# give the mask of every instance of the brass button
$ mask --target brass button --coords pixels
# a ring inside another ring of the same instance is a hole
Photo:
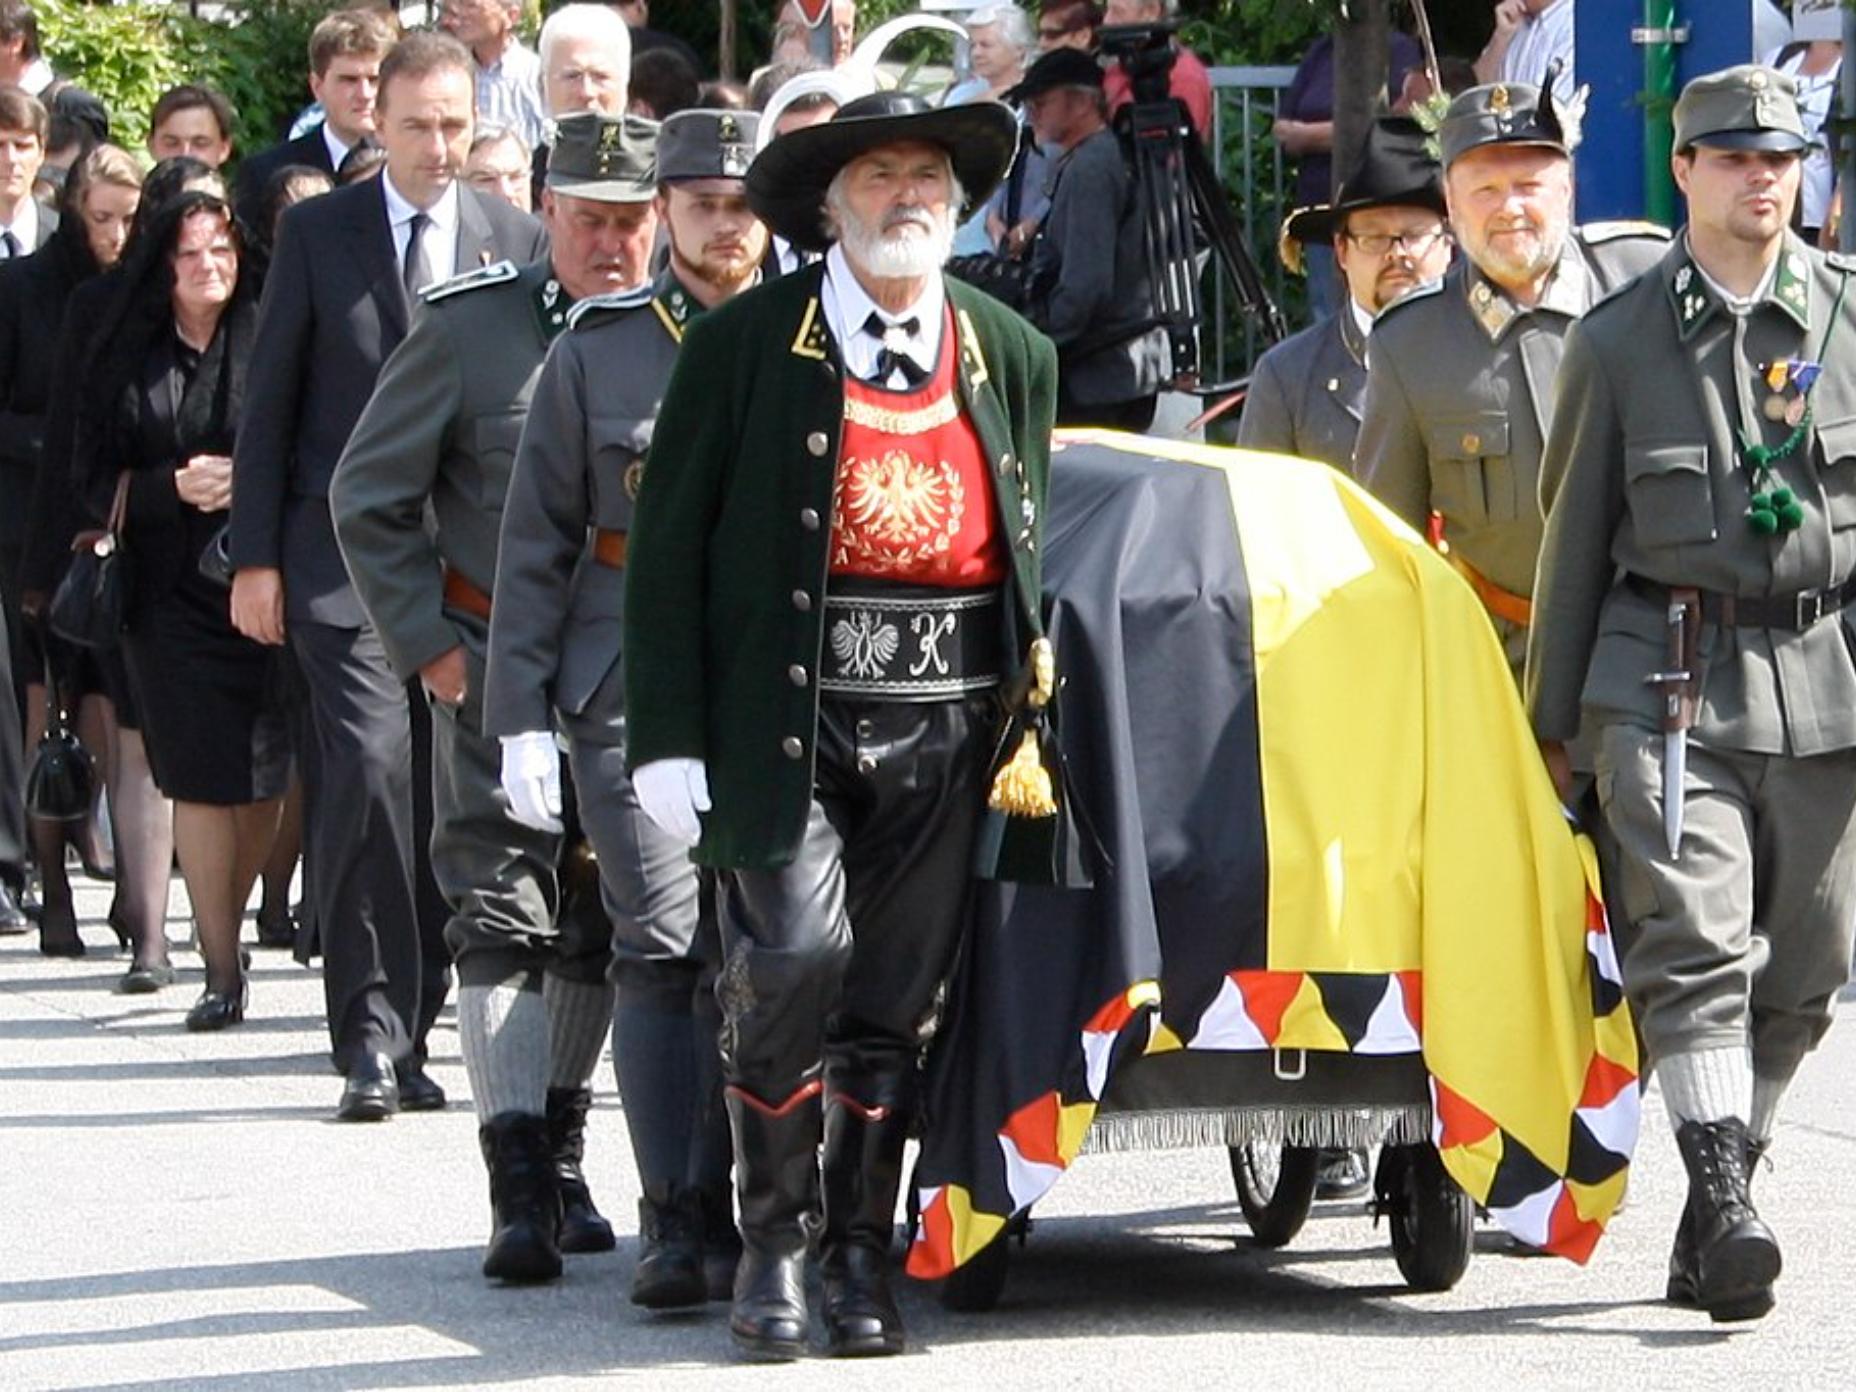
[[[860,773],[866,775],[873,773],[877,769],[878,760],[874,755],[864,754],[858,757],[857,766]]]
[[[799,514],[799,522],[806,531],[817,531],[820,526],[820,514],[815,510],[808,507],[802,509]]]
[[[814,431],[807,436],[806,445],[807,450],[815,457],[820,457],[824,456],[829,445],[829,439],[823,431]]]
[[[812,598],[808,592],[803,589],[797,589],[792,592],[791,600],[794,607],[800,612],[809,612],[812,607]]]
[[[1461,446],[1464,455],[1476,455],[1481,453],[1481,439],[1476,433],[1467,433],[1462,437]]]
[[[789,681],[796,687],[803,687],[807,684],[808,676],[807,670],[802,664],[792,664],[788,670]]]
[[[801,739],[795,736],[788,736],[783,739],[781,744],[782,752],[790,759],[797,760],[804,756],[804,745]]]

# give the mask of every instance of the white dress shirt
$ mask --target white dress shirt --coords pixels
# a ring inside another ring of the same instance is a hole
[[[546,122],[541,99],[541,67],[538,55],[512,38],[500,58],[489,66],[475,65],[475,99],[477,120],[481,124],[493,123],[513,129],[532,150],[543,142]]]
[[[20,202],[11,221],[0,223],[0,228],[12,233],[17,242],[17,250],[9,253],[5,237],[0,237],[0,260],[7,259],[9,255],[22,258],[30,255],[38,248],[39,220],[38,205],[29,192]]]
[[[343,163],[353,147],[340,139],[333,131],[325,117],[320,127],[321,137],[330,159],[330,169],[339,175]]]
[[[1574,0],[1555,0],[1552,4],[1526,21],[1504,54],[1500,75],[1503,81],[1538,86],[1543,83],[1548,66],[1555,57],[1563,60],[1563,67],[1555,93],[1561,101],[1570,100],[1576,88],[1574,42],[1575,37]]]
[[[877,356],[885,346],[910,358],[924,374],[934,374],[944,326],[945,290],[940,272],[929,275],[922,296],[899,314],[879,308],[857,280],[840,246],[834,244],[828,252],[821,300],[827,326],[838,345],[847,371],[861,380],[869,381],[876,368]],[[885,325],[896,326],[913,317],[918,323],[912,334],[894,326],[882,339],[866,331],[865,324],[873,311]],[[883,385],[895,390],[909,387],[906,375],[898,368]]]
[[[394,186],[389,173],[384,169],[378,177],[383,190],[394,242],[396,266],[404,267],[407,249],[411,235],[411,219],[422,210],[431,221],[422,240],[422,248],[432,274],[431,285],[450,278],[456,273],[457,236],[459,224],[459,182],[454,179],[431,208],[420,210],[404,198]]]

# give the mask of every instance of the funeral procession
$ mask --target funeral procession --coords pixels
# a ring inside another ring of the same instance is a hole
[[[0,1386],[9,1389],[740,1388],[1431,1387],[1818,1389],[1856,1361],[1856,1037],[1837,1010],[1856,1001],[1856,213],[1855,0],[0,0],[0,1174]]]

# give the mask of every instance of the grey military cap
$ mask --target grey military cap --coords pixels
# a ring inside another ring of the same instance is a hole
[[[1804,129],[1797,102],[1797,87],[1793,77],[1766,66],[1749,64],[1732,67],[1695,78],[1683,90],[1674,109],[1674,147],[1679,151],[1698,145],[1722,148],[1795,152],[1809,148],[1812,142]]]
[[[691,109],[674,113],[663,122],[658,136],[657,175],[659,182],[702,179],[743,179],[755,153],[758,117],[755,113],[715,109]]]
[[[603,202],[634,203],[651,201],[656,195],[656,148],[659,126],[654,121],[631,115],[616,117],[594,112],[583,112],[557,118],[545,186],[561,194]]]

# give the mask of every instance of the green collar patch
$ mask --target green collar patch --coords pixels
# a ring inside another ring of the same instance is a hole
[[[558,279],[550,275],[535,286],[533,302],[538,325],[545,340],[551,342],[570,325],[572,318],[571,312],[575,302],[573,297]]]

